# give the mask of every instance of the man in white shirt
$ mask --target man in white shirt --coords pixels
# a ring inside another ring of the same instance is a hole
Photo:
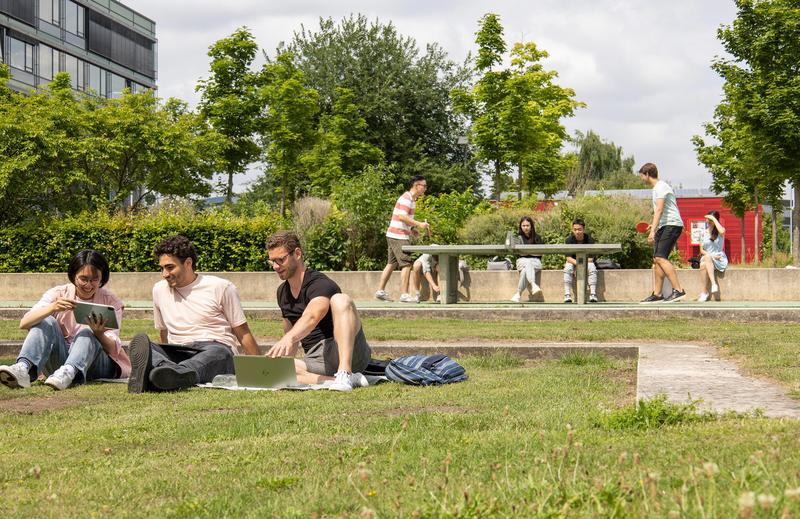
[[[197,253],[193,244],[184,236],[172,236],[159,243],[154,251],[163,279],[153,287],[154,317],[155,327],[160,330],[160,343],[152,343],[144,332],[134,337],[129,346],[132,367],[127,390],[133,394],[148,391],[170,391],[190,387],[198,383],[210,383],[217,374],[233,374],[233,352],[239,343],[249,355],[259,355],[260,351],[247,323],[235,285],[228,280],[195,272]]]
[[[657,167],[651,163],[646,163],[639,170],[640,177],[646,184],[652,188],[652,196],[654,213],[652,222],[649,228],[648,241],[654,248],[653,261],[654,285],[652,293],[640,303],[675,302],[683,299],[686,295],[679,282],[675,269],[668,258],[683,230],[683,222],[677,206],[676,198],[671,187],[664,180],[659,180]],[[672,292],[666,297],[662,296],[664,277],[669,280],[673,288]]]
[[[415,202],[426,191],[427,185],[425,178],[420,175],[416,175],[411,178],[409,190],[399,197],[395,205],[386,235],[388,244],[388,259],[387,264],[382,273],[379,287],[374,296],[380,300],[390,301],[391,299],[385,288],[392,273],[398,266],[401,270],[400,295],[400,302],[414,303],[419,302],[417,298],[410,295],[408,290],[411,270],[413,262],[409,253],[402,251],[402,246],[407,245],[412,232],[416,232],[416,228],[429,229],[429,223],[414,220]]]

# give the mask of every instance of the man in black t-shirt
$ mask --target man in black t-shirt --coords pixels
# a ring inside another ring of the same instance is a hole
[[[571,232],[564,243],[569,244],[591,244],[595,243],[594,239],[585,231],[585,221],[577,217],[573,222]],[[564,270],[564,303],[572,303],[571,290],[575,270],[577,266],[576,255],[567,255]],[[597,277],[597,269],[593,258],[587,258],[588,282],[590,291],[589,302],[594,303],[599,302],[596,295]]]
[[[284,321],[284,336],[272,346],[267,355],[273,357],[294,356],[301,344],[305,354],[303,360],[295,360],[298,381],[304,383],[320,383],[326,380],[334,380],[328,389],[348,392],[355,387],[368,385],[362,372],[371,359],[371,350],[364,336],[359,316],[352,299],[341,291],[338,285],[325,275],[306,267],[303,261],[303,252],[297,235],[289,231],[280,231],[268,239],[267,246],[270,265],[284,282],[277,289],[277,299]]]

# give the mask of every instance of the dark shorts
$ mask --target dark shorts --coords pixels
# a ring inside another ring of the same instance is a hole
[[[332,338],[319,341],[305,352],[304,361],[309,372],[321,375],[333,376],[337,372],[339,363],[338,347],[336,341]],[[354,349],[352,357],[352,372],[362,372],[367,366],[371,358],[371,348],[367,342],[362,329],[356,335],[354,342]]]
[[[401,269],[412,265],[413,263],[410,254],[402,250],[402,246],[409,245],[409,240],[400,240],[387,237],[388,247],[388,264],[392,264]]]
[[[671,251],[674,249],[678,239],[683,231],[683,226],[678,226],[667,225],[658,229],[655,234],[653,247],[654,249],[654,258],[668,258]]]

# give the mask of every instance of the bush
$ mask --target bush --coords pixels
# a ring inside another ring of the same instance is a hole
[[[491,211],[491,207],[487,201],[478,199],[474,194],[471,188],[461,193],[455,192],[442,194],[434,196],[424,196],[418,200],[415,216],[416,220],[429,222],[431,229],[430,237],[423,236],[421,241],[428,243],[447,244],[458,243],[458,233],[468,219],[477,214],[485,214]]]
[[[306,265],[318,271],[329,271],[348,270],[349,240],[347,234],[347,226],[345,222],[345,216],[342,212],[333,209],[321,224],[313,225],[306,230],[303,243],[304,256]]]
[[[352,270],[367,267],[372,271],[376,265],[382,268],[387,258],[387,250],[385,233],[395,202],[400,193],[394,193],[389,187],[393,178],[392,167],[367,167],[362,174],[344,181],[335,187],[332,199],[335,206],[345,214],[347,242],[347,257],[346,268]]]
[[[109,216],[103,213],[89,213],[57,220],[43,220],[0,230],[0,272],[64,272],[73,254],[82,249],[93,248],[103,253],[109,262],[111,270],[137,272],[156,270],[157,265],[153,257],[153,249],[160,240],[173,234],[183,234],[193,241],[199,252],[198,269],[204,271],[258,271],[266,269],[265,239],[283,225],[280,217],[274,213],[245,218],[235,216],[225,210],[210,210],[195,214],[188,208],[176,208],[168,205],[153,211],[134,216]]]
[[[617,262],[624,268],[650,268],[653,255],[644,235],[635,232],[635,224],[642,220],[649,220],[651,214],[649,205],[646,201],[625,197],[592,196],[560,201],[550,210],[536,212],[531,208],[517,205],[497,209],[487,214],[478,214],[469,219],[461,230],[459,236],[462,243],[481,244],[495,244],[504,243],[507,230],[517,231],[520,218],[527,215],[534,219],[537,231],[544,243],[563,244],[569,234],[573,219],[580,217],[586,222],[586,231],[599,243],[621,243],[622,252],[605,256]],[[563,267],[563,257],[556,255],[545,255],[542,259],[544,269],[559,269]]]

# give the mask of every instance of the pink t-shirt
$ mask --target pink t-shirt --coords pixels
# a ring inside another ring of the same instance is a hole
[[[410,192],[406,192],[400,196],[396,202],[386,234],[387,237],[400,240],[408,240],[411,233],[411,227],[399,218],[402,216],[413,218],[415,210],[415,201]]]
[[[189,285],[178,288],[171,288],[165,280],[158,281],[153,288],[154,316],[155,328],[168,331],[168,343],[184,345],[202,341],[217,341],[237,350],[237,339],[231,328],[247,323],[235,284],[225,279],[214,276],[198,274],[196,279]]]
[[[75,284],[70,284],[56,286],[45,292],[40,301],[35,304],[29,312],[48,306],[60,298],[105,305],[114,306],[118,324],[121,326],[124,303],[106,288],[99,288],[91,300],[85,300],[77,297]],[[121,372],[120,377],[125,378],[129,376],[131,369],[130,359],[122,347],[118,329],[109,329],[103,333],[115,342],[115,351],[108,356],[120,367]],[[56,312],[52,315],[59,323],[66,342],[69,346],[76,334],[89,325],[77,324],[74,314],[71,310]]]

